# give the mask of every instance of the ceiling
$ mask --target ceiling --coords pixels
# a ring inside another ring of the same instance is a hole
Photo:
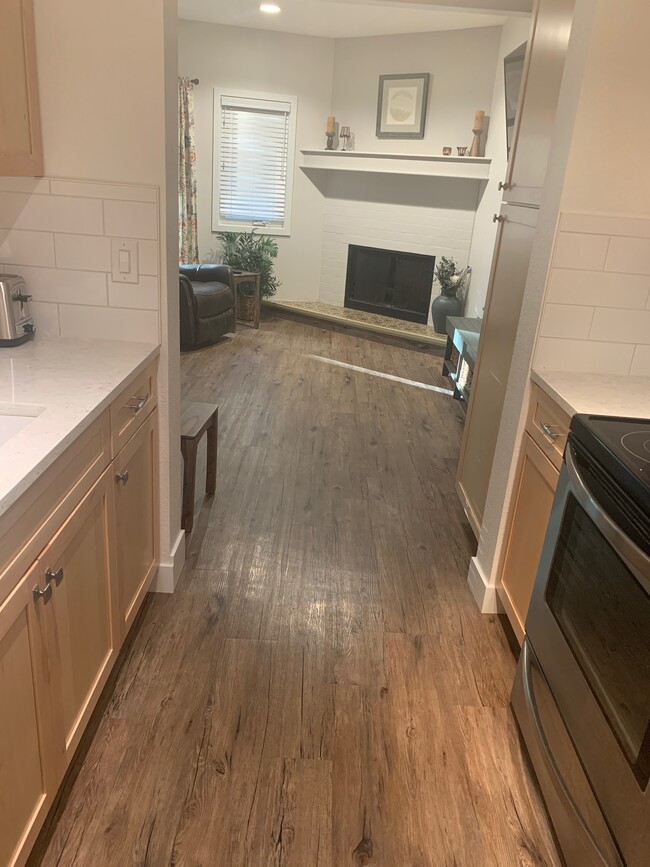
[[[506,18],[491,11],[484,13],[437,7],[431,8],[417,0],[411,3],[398,0],[351,0],[274,0],[283,10],[277,15],[262,14],[259,10],[260,0],[178,0],[179,18],[253,28],[332,38],[388,35],[392,34],[462,29],[501,25]],[[493,6],[500,7],[497,0]],[[501,10],[506,5],[502,1]]]

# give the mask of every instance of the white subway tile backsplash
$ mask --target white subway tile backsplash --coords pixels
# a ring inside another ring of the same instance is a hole
[[[594,313],[594,308],[585,306],[576,306],[565,304],[545,304],[540,327],[540,335],[546,337],[588,339]]]
[[[82,303],[86,305],[106,306],[108,302],[107,297],[107,278],[103,272],[79,271],[51,268],[42,268],[26,266],[20,266],[19,273],[24,277],[30,292],[35,300],[42,301],[65,303]]]
[[[0,177],[0,190],[11,192],[21,192],[31,194],[49,194],[50,190],[50,181],[46,179],[41,179],[26,177]]]
[[[60,334],[58,307],[57,303],[49,303],[33,300],[30,304],[30,312],[33,317],[36,334],[46,336],[59,336]]]
[[[89,307],[77,305],[61,305],[59,308],[61,336],[90,339],[112,339],[136,342],[148,342],[157,343],[159,339],[158,316],[157,311],[136,310],[130,309]]]
[[[605,270],[629,274],[635,274],[650,275],[650,238],[612,237],[605,265]]]
[[[583,270],[601,271],[604,265],[610,238],[605,235],[598,235],[575,233],[568,233],[560,231],[557,235],[553,257],[553,266],[557,268],[577,268]]]
[[[630,371],[630,375],[635,375],[650,376],[650,345],[637,345],[634,354]]]
[[[591,340],[612,340],[623,343],[644,344],[650,344],[650,310],[639,311],[604,309],[598,308],[595,312],[590,335]]]
[[[155,204],[135,202],[113,201],[104,201],[105,233],[110,236],[141,239],[158,240],[158,210]]]
[[[542,370],[563,370],[575,372],[604,373],[628,375],[634,352],[634,345],[591,340],[577,340],[547,337],[540,337],[537,344],[535,360],[535,368]]]
[[[67,269],[110,272],[111,268],[110,239],[102,237],[61,234],[56,233],[54,237],[57,267]]]
[[[110,280],[108,286],[109,303],[111,307],[132,308],[147,310],[157,310],[159,306],[159,280],[155,277],[141,275],[138,284],[126,283],[116,283]]]
[[[590,233],[613,236],[623,236],[643,238],[650,238],[650,220],[643,218],[635,218],[609,215],[579,214],[563,213],[560,218],[560,231],[568,232]]]
[[[81,181],[57,180],[50,180],[51,194],[87,197],[101,200],[114,199],[125,201],[157,202],[157,189],[153,187],[145,187]],[[0,190],[3,187],[0,181]]]
[[[51,233],[8,229],[0,229],[0,260],[8,265],[32,265],[55,266],[53,235]]]
[[[141,275],[157,276],[159,272],[159,248],[157,243],[153,241],[141,241],[138,242],[139,262],[139,269]]]
[[[91,199],[73,198],[48,195],[31,195],[24,193],[0,192],[0,228],[9,228],[42,231],[74,232],[82,234],[101,235],[103,231],[103,218],[101,201]]]
[[[557,304],[567,304],[634,309],[644,309],[650,297],[650,278],[644,276],[553,268],[550,275],[546,298],[546,303]]]

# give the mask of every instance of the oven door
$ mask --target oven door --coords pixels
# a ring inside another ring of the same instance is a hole
[[[607,512],[602,508],[608,494],[596,496],[598,473],[568,444],[526,623],[527,634],[593,790],[628,867],[647,865],[650,846],[650,561],[646,553],[626,535],[608,513],[615,514],[611,500]]]

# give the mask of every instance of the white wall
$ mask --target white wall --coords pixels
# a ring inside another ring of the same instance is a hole
[[[357,150],[441,154],[443,146],[470,146],[473,136],[471,131],[476,109],[489,110],[491,105],[495,71],[501,35],[501,27],[490,27],[464,30],[379,37],[342,39],[336,41],[334,77],[331,109],[340,124],[350,126],[355,136]],[[413,72],[431,72],[431,82],[425,139],[419,140],[396,140],[375,138],[379,75]],[[318,136],[309,146],[322,146],[322,136]]]
[[[291,236],[277,238],[280,250],[275,270],[282,284],[277,296],[289,299],[314,300],[318,297],[322,235],[323,196],[300,169],[300,148],[323,143],[327,116],[330,112],[334,55],[334,40],[187,21],[179,21],[179,75],[201,79],[194,91],[197,160],[199,249],[201,261],[206,261],[217,240],[212,232],[213,89],[226,87],[239,90],[297,95],[297,155],[294,178]]]
[[[475,227],[468,259],[472,266],[472,278],[466,304],[466,315],[482,317],[488,286],[498,225],[492,221],[492,216],[500,211],[503,195],[498,189],[498,182],[504,180],[507,168],[507,150],[503,59],[529,38],[531,23],[530,18],[512,18],[503,25],[498,54],[491,105],[489,129],[485,147],[485,156],[491,158],[489,181],[482,192],[476,213]]]

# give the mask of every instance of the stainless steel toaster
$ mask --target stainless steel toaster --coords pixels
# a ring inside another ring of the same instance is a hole
[[[33,319],[30,314],[29,305],[31,298],[27,291],[27,287],[23,278],[18,275],[0,273],[0,346],[15,346],[28,340],[34,335],[35,331]]]

